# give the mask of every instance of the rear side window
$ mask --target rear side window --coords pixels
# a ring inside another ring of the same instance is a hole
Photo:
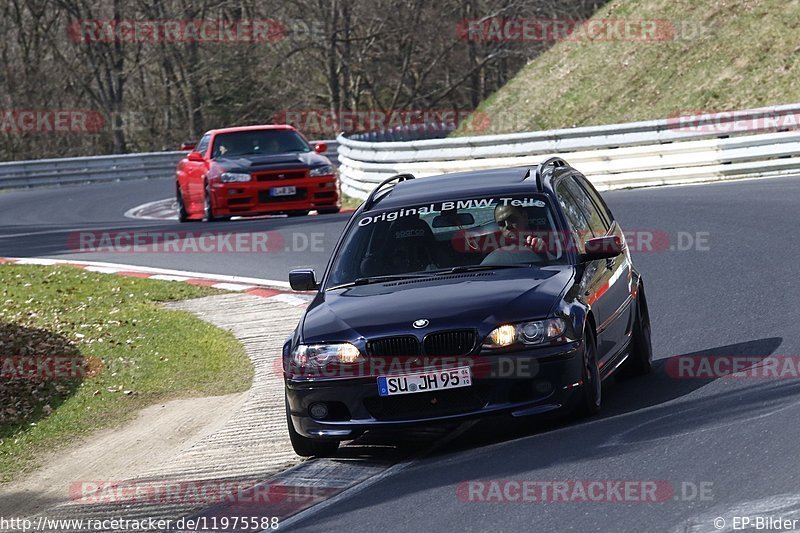
[[[573,178],[577,181],[590,197],[598,210],[605,220],[608,228],[613,223],[614,218],[603,199],[591,185],[585,177],[581,176],[576,176]]]
[[[608,231],[609,225],[585,190],[571,177],[563,179],[564,187],[576,201],[579,208],[584,215],[593,235],[596,237],[605,235]]]
[[[561,179],[556,186],[555,191],[560,205],[567,219],[576,242],[576,247],[579,253],[584,253],[585,249],[584,244],[585,240],[592,237],[593,233],[587,220],[586,216],[580,207],[578,202],[569,190],[569,183],[575,183],[568,179]]]

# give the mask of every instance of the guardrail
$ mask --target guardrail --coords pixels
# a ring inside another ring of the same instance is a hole
[[[714,115],[712,124],[691,122],[679,117],[649,121],[536,132],[400,142],[366,142],[338,136],[342,192],[364,200],[377,183],[394,174],[408,172],[420,177],[459,171],[501,167],[534,166],[550,155],[561,156],[581,171],[601,190],[641,186],[671,184],[800,173],[800,132],[785,125],[800,126],[800,104],[791,104]],[[762,131],[754,131],[747,125],[756,123]]]
[[[188,153],[185,151],[172,151],[119,155],[49,159],[0,163],[0,189],[10,189],[83,183],[116,181],[136,179],[170,178],[175,176],[176,164]],[[325,141],[311,141],[312,145],[316,142],[327,142],[328,150],[325,154],[338,166],[337,140],[327,140]]]

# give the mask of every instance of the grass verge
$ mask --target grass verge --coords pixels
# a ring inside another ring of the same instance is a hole
[[[359,207],[364,200],[349,196],[342,193],[342,208],[350,208],[355,209]]]
[[[790,0],[612,0],[592,17],[599,20],[657,21],[665,37],[647,41],[638,39],[568,40],[559,42],[527,65],[508,83],[479,106],[478,110],[486,114],[488,127],[477,134],[488,134],[542,130],[673,117],[687,111],[735,110],[800,101],[800,63],[794,59],[800,49],[796,39],[790,38],[800,26],[800,1]],[[463,130],[454,135],[476,135],[474,131]]]
[[[0,403],[0,481],[8,482],[40,464],[43,451],[51,452],[99,429],[115,427],[133,418],[140,408],[174,398],[220,395],[248,390],[252,380],[253,370],[241,344],[230,334],[187,313],[163,309],[161,302],[216,294],[217,290],[180,283],[99,274],[68,266],[50,267],[3,264],[0,268]],[[53,357],[72,358],[69,365],[59,365],[60,372],[33,370],[30,361],[51,361]]]

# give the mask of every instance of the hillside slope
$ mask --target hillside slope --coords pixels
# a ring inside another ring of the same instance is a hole
[[[674,28],[677,35],[667,40],[563,40],[523,68],[513,80],[481,104],[479,111],[486,113],[487,133],[517,132],[663,118],[688,110],[731,110],[800,101],[800,0],[614,0],[596,14],[594,19],[658,20],[659,34],[664,27]],[[700,29],[703,34],[692,38]]]

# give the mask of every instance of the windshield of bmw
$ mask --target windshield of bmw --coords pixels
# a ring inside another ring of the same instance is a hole
[[[522,267],[566,262],[564,250],[547,198],[542,194],[485,197],[436,202],[362,214],[351,229],[336,258],[326,288],[368,281],[374,278],[486,268]]]
[[[217,134],[214,140],[212,155],[214,159],[222,157],[228,158],[251,155],[271,155],[292,152],[308,152],[312,150],[307,142],[296,132],[289,130],[279,130],[254,130]]]

